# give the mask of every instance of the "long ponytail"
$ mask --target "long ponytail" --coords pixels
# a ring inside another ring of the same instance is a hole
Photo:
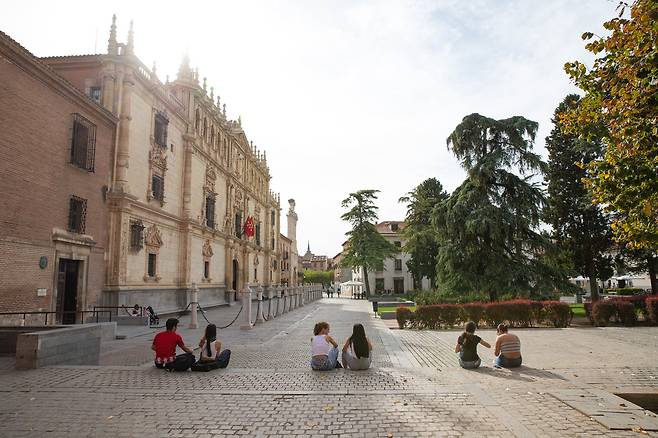
[[[464,330],[462,334],[462,341],[461,345],[465,344],[467,340],[471,340],[473,336],[476,329],[476,325],[474,321],[470,321],[465,325]]]

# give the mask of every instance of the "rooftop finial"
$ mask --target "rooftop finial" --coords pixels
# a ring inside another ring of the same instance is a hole
[[[210,87],[210,97],[211,103],[214,99],[214,87]]]
[[[207,89],[207,79],[205,76],[203,79],[203,90],[206,91]]]
[[[133,20],[131,20],[129,29],[127,42],[126,47],[126,52],[129,56],[134,54],[134,39],[133,24]]]
[[[219,110],[220,108],[220,113],[221,111],[221,100],[219,95],[217,96],[216,105]]]
[[[152,73],[154,77],[157,76],[157,70],[156,61],[154,61],[152,67]]]
[[[225,119],[226,116],[226,104],[223,104],[223,115]]]
[[[118,55],[118,47],[116,31],[116,14],[113,14],[112,18],[112,22],[110,30],[110,35],[108,41],[108,55]]]
[[[238,126],[242,127],[241,126],[242,122],[241,120],[241,116],[239,114],[238,119]]]

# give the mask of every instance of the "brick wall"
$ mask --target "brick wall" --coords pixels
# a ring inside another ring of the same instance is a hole
[[[109,185],[115,122],[95,105],[90,103],[57,78],[53,72],[44,71],[29,53],[16,48],[15,44],[0,33],[0,194],[0,307],[0,311],[50,309],[55,285],[55,249],[52,239],[53,228],[67,229],[70,195],[87,199],[86,234],[92,236],[96,243],[91,253],[87,287],[90,297],[80,297],[79,302],[88,302],[101,292],[104,279],[103,253],[107,245],[108,214],[102,188]],[[79,113],[96,125],[95,172],[88,172],[69,163],[73,113]],[[48,267],[44,270],[39,267],[40,256],[48,256]],[[47,297],[37,297],[36,287],[48,288]],[[76,252],[75,244],[69,250]]]

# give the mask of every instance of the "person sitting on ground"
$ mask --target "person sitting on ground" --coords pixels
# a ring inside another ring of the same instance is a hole
[[[496,357],[494,361],[494,366],[501,368],[509,368],[518,367],[522,365],[521,348],[521,344],[519,338],[513,334],[509,334],[507,325],[500,323],[497,328],[497,335],[494,353]]]
[[[346,341],[342,350],[342,362],[345,368],[348,368],[354,370],[365,370],[369,368],[372,361],[372,357],[371,353],[372,349],[372,344],[366,336],[364,328],[362,324],[358,323],[353,326],[353,333]]]
[[[134,317],[141,316],[140,306],[137,304],[136,303],[132,309],[131,308],[130,315]]]
[[[178,334],[176,332],[179,321],[175,318],[169,318],[166,322],[166,331],[158,333],[154,338],[151,349],[155,352],[155,366],[158,368],[165,368],[167,364],[173,363],[176,358],[176,346],[180,347],[185,353],[187,355],[191,355],[193,360],[194,356],[193,351],[184,344],[182,337]]]
[[[315,324],[314,331],[314,335],[311,340],[312,348],[312,352],[311,369],[318,371],[324,371],[342,367],[338,361],[338,345],[334,339],[329,335],[330,327],[327,322],[319,322]]]
[[[217,330],[216,325],[211,323],[207,325],[204,336],[200,340],[199,345],[201,352],[199,362],[208,363],[215,361],[218,363],[219,368],[226,368],[229,364],[231,352],[229,349],[221,350],[221,342],[217,337]]]
[[[476,326],[475,322],[471,321],[465,325],[465,330],[458,338],[454,352],[459,353],[459,363],[462,368],[469,369],[473,369],[478,368],[481,364],[481,360],[477,353],[477,346],[480,344],[487,348],[491,348],[491,345],[475,334]]]

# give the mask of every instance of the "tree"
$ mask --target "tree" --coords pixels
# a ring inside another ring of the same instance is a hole
[[[332,283],[334,280],[334,271],[324,271],[305,270],[303,273],[303,283],[314,283],[326,285]]]
[[[652,294],[658,294],[658,252],[644,249],[633,249],[625,247],[621,247],[617,257],[618,267],[619,272],[634,274],[640,274],[648,273],[650,280]]]
[[[563,116],[564,125],[585,138],[593,134],[581,128],[599,124],[605,127],[604,140],[607,147],[603,158],[591,162],[588,168],[591,173],[587,179],[595,201],[615,213],[612,227],[616,240],[631,247],[655,250],[658,246],[658,149],[658,68],[656,48],[658,36],[658,3],[654,0],[635,0],[630,7],[630,18],[623,18],[628,4],[621,2],[619,16],[603,24],[610,34],[607,38],[596,37],[590,32],[583,33],[582,39],[589,41],[585,47],[597,57],[591,69],[579,62],[565,63],[565,70],[578,87],[586,92],[579,106]]]
[[[456,292],[487,294],[493,302],[503,293],[533,293],[546,284],[545,278],[551,271],[541,258],[549,242],[538,231],[541,209],[546,202],[541,188],[530,180],[543,171],[546,165],[537,154],[531,152],[538,126],[536,122],[518,116],[501,120],[495,120],[475,113],[464,118],[447,140],[448,147],[460,161],[467,173],[465,181],[435,209],[434,223],[439,241],[437,270],[440,286]]]
[[[576,272],[589,278],[592,301],[598,300],[597,278],[604,280],[612,275],[612,258],[608,252],[612,245],[609,215],[603,212],[601,207],[593,203],[591,193],[583,183],[583,179],[587,177],[586,166],[591,162],[602,157],[604,148],[600,136],[591,135],[588,141],[571,132],[565,132],[560,123],[560,116],[566,112],[575,110],[579,104],[579,96],[571,94],[567,96],[556,108],[553,120],[554,126],[546,142],[549,158],[547,173],[549,202],[545,212],[546,221],[553,227],[553,239],[568,255]],[[590,126],[590,131],[603,131]]]
[[[345,234],[349,237],[346,253],[341,263],[343,266],[362,269],[366,288],[366,296],[370,297],[370,287],[368,279],[368,272],[372,270],[382,270],[384,260],[391,257],[398,252],[397,247],[385,239],[377,230],[375,224],[378,218],[377,212],[378,208],[373,204],[377,197],[378,190],[361,190],[349,195],[342,203],[342,207],[349,209],[340,218],[352,224],[352,229]]]
[[[401,232],[406,241],[403,249],[411,256],[407,266],[413,277],[415,283],[419,283],[424,276],[430,280],[431,288],[435,286],[438,249],[438,241],[431,222],[432,212],[437,205],[448,197],[441,184],[436,178],[429,178],[421,183],[405,196],[398,200],[407,204],[407,212],[405,220],[405,227]]]

